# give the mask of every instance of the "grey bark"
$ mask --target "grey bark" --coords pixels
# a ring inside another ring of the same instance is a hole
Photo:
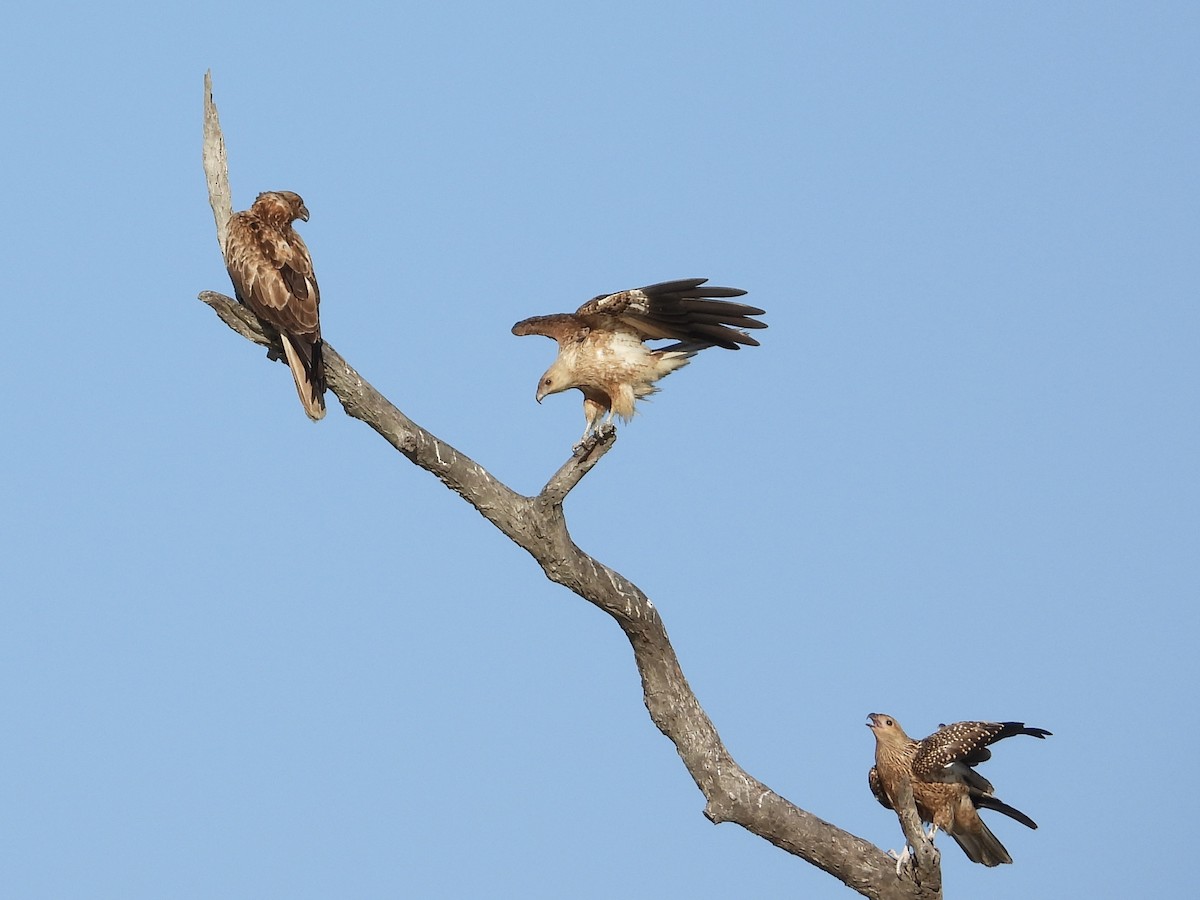
[[[916,820],[917,863],[897,874],[895,860],[874,845],[792,804],[744,771],[731,756],[685,679],[657,608],[635,584],[582,551],[571,539],[563,510],[564,498],[613,446],[617,435],[610,425],[581,444],[535,497],[521,495],[503,484],[472,459],[411,421],[355,371],[333,347],[326,343],[324,357],[329,391],[337,397],[348,415],[366,423],[413,463],[433,474],[536,560],[550,580],[564,586],[613,617],[630,642],[643,687],[645,705],[654,724],[672,743],[706,801],[703,813],[713,823],[732,822],[829,873],[863,896],[880,900],[941,900],[940,869],[935,852],[922,833],[910,800],[908,829]],[[226,227],[232,209],[224,142],[212,97],[210,76],[206,73],[203,159],[219,242],[224,247]],[[206,290],[199,295],[231,329],[248,339],[281,352],[248,309],[227,296]]]

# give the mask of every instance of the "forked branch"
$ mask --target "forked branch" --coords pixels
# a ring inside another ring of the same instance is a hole
[[[430,472],[536,559],[549,579],[564,586],[613,617],[629,639],[643,686],[645,704],[655,725],[673,742],[687,770],[706,799],[704,813],[713,823],[733,822],[831,874],[863,896],[885,900],[938,900],[941,896],[938,878],[924,878],[924,885],[896,874],[894,860],[875,846],[795,806],[749,775],[733,760],[684,677],[658,611],[638,586],[579,549],[570,538],[562,506],[568,493],[615,443],[615,433],[607,428],[582,443],[536,497],[522,496],[491,476],[482,466],[413,422],[365,380],[327,343],[324,352],[328,390],[339,398],[347,414],[366,423],[413,463]],[[231,210],[223,139],[206,74],[204,163],[220,242]],[[273,341],[247,309],[223,294],[204,292],[200,296],[231,328],[250,340],[271,348]]]

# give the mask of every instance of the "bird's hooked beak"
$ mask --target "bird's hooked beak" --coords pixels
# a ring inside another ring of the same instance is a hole
[[[873,729],[881,725],[882,714],[874,713],[870,713],[867,718],[866,727]]]
[[[297,211],[297,217],[303,221],[307,222],[309,219],[309,211],[305,205],[301,205]]]

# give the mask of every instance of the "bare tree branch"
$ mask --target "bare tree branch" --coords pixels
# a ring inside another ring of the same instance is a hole
[[[941,900],[940,879],[926,873],[924,859],[917,865],[925,883],[914,882],[911,869],[898,877],[894,860],[874,845],[795,806],[744,771],[730,755],[685,678],[656,607],[635,584],[579,549],[570,537],[562,507],[565,497],[615,443],[615,431],[606,428],[584,441],[535,498],[514,492],[461,452],[414,423],[365,380],[327,343],[323,351],[328,388],[341,402],[347,414],[366,423],[413,463],[433,474],[537,560],[549,579],[567,588],[613,617],[629,639],[642,682],[645,705],[655,725],[673,742],[684,765],[706,799],[704,815],[714,823],[733,822],[831,874],[862,895],[879,900]],[[206,75],[205,159],[210,195],[219,234],[228,216],[228,181],[223,172],[224,146]],[[277,342],[247,309],[223,294],[204,292],[200,296],[231,328],[251,341],[279,350]]]
[[[566,495],[596,464],[614,444],[617,432],[613,426],[607,425],[600,428],[587,437],[576,447],[572,456],[547,483],[539,495],[539,500],[552,505],[561,505]]]
[[[897,815],[908,846],[912,847],[915,855],[915,860],[910,859],[905,872],[915,883],[940,894],[941,884],[940,854],[924,830],[916,806],[911,780],[908,775],[903,775],[900,780],[898,797],[895,806]]]
[[[204,77],[205,102],[203,156],[203,163],[208,185],[208,194],[215,221],[219,246],[224,253],[229,220],[232,214],[231,190],[229,185],[226,149],[216,107],[212,97],[211,72],[207,71]]]

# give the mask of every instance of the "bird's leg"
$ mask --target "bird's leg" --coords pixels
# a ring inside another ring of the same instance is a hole
[[[602,424],[589,429],[580,440],[573,447],[573,454],[578,455],[584,454],[596,446],[610,439],[615,431],[615,426],[608,424]]]
[[[888,855],[896,859],[896,876],[900,877],[904,866],[911,858],[911,852],[907,842],[902,852],[898,853],[893,850],[888,850]]]
[[[283,339],[278,329],[264,322],[260,318],[259,323],[262,327],[265,336],[272,341],[272,345],[268,345],[266,355],[269,360],[274,361],[286,361],[286,357],[283,350],[275,348],[274,344],[282,344]]]
[[[606,416],[602,416],[603,408],[596,404],[594,414],[590,415],[588,422],[588,427],[585,431],[584,438],[575,446],[576,450],[583,446],[589,439],[597,443],[604,438],[608,432],[615,430],[613,422],[615,411],[610,407]]]
[[[586,425],[584,433],[580,443],[599,429],[604,410],[604,406],[589,398],[585,395],[583,405],[585,415]]]
[[[594,445],[598,440],[601,426],[599,421],[600,417],[598,413],[588,418],[587,425],[580,439],[572,448],[574,453],[578,453]]]
[[[935,836],[938,831],[938,827],[935,823],[931,823],[930,829],[926,835],[930,842],[932,843]]]
[[[574,444],[573,451],[578,451],[586,445],[595,432],[597,427],[598,415],[591,415],[587,408],[587,404],[585,401],[585,412],[589,412],[585,428],[578,442]]]

